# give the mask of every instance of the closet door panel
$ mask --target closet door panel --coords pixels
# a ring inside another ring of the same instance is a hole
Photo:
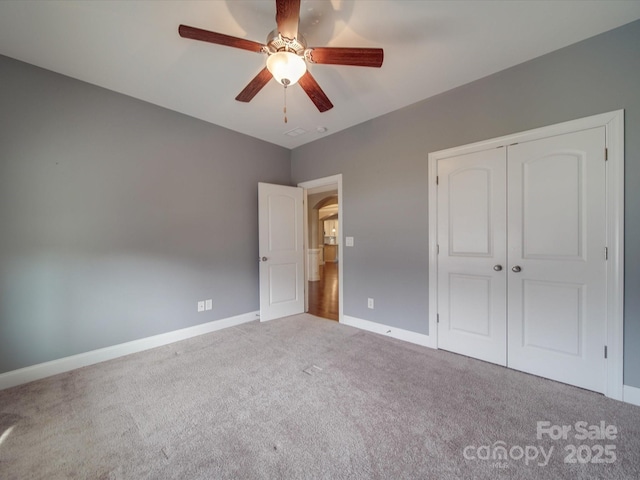
[[[508,148],[508,242],[509,246],[508,307],[508,366],[531,373],[600,392],[605,390],[605,372],[604,349],[606,334],[606,266],[604,252],[606,241],[605,194],[604,127],[587,130],[519,144]]]
[[[506,271],[503,267],[506,259],[506,191],[505,148],[500,148],[445,159],[438,161],[438,241],[439,245],[438,266],[438,309],[440,321],[438,328],[438,347],[502,365],[506,365]]]

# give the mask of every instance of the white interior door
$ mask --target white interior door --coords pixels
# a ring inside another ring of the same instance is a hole
[[[606,244],[605,139],[605,126],[519,144],[508,147],[508,240],[509,244],[508,301],[508,363],[509,367],[600,392],[605,392],[606,382],[604,348],[606,337],[606,272],[605,249]]]
[[[304,312],[304,255],[303,232],[303,188],[258,183],[259,209],[260,301],[260,320],[264,321]]]
[[[438,191],[438,347],[505,366],[507,357],[506,344],[506,189],[505,148],[498,148],[439,160],[437,165],[439,182]]]

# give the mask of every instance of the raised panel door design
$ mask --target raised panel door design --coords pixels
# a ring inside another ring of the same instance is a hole
[[[473,167],[471,168],[462,168],[451,173],[447,179],[448,184],[449,246],[450,256],[460,255],[464,256],[481,255],[486,256],[490,255],[492,222],[491,213],[491,198],[490,194],[491,186],[491,171],[486,168]]]
[[[264,321],[304,312],[304,257],[303,234],[303,192],[301,188],[259,183],[258,187],[259,207],[259,232],[260,320]]]
[[[584,261],[585,222],[583,217],[585,212],[585,183],[584,168],[586,159],[585,152],[560,150],[539,157],[534,155],[522,163],[522,193],[523,257],[530,259],[568,259]]]
[[[268,253],[294,251],[298,248],[296,234],[296,228],[300,222],[296,217],[296,199],[290,195],[273,194],[268,196],[268,214],[269,218],[268,227]]]
[[[491,277],[484,277],[455,274],[450,274],[449,279],[449,319],[449,326],[450,330],[459,332],[464,334],[477,335],[484,337],[491,337],[491,310],[490,306],[491,292]]]
[[[438,347],[599,392],[605,391],[606,273],[604,250],[606,244],[604,126],[586,130],[440,160],[438,164],[438,314]]]
[[[276,305],[297,300],[300,291],[297,287],[297,265],[294,263],[288,264],[268,265],[270,284],[279,287],[270,289],[270,305]]]
[[[523,302],[522,307],[523,329],[522,346],[541,349],[572,356],[581,356],[583,352],[582,344],[584,340],[583,334],[585,321],[584,296],[584,285],[557,282],[525,280],[523,284]],[[557,322],[557,317],[561,317],[563,322]]]
[[[605,128],[601,127],[514,145],[508,148],[508,217],[509,269],[517,265],[519,272],[508,271],[508,365],[513,368],[603,393],[606,380],[603,350],[606,343],[606,263],[603,250],[606,244],[605,191]]]
[[[438,328],[438,347],[501,365],[506,365],[506,271],[493,269],[498,265],[506,265],[506,192],[505,149],[494,149],[445,159],[438,161],[438,242],[440,252],[438,256],[438,309],[440,321]]]

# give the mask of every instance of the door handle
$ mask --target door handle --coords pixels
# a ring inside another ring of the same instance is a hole
[[[265,262],[269,259],[267,257],[263,257],[262,256],[261,261]]]
[[[512,267],[512,271],[516,273],[521,272],[521,267],[516,265],[517,266]]]
[[[501,271],[503,267],[502,266],[498,264],[499,265],[494,265],[493,270],[497,271]]]

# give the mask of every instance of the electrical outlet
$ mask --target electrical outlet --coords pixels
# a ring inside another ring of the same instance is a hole
[[[205,311],[205,301],[198,301],[197,304],[197,310],[198,312],[202,312]]]
[[[207,299],[205,302],[205,310],[208,310],[206,311],[212,310],[212,299]]]
[[[367,305],[369,309],[374,309],[374,299],[372,298],[368,298],[368,300]]]

